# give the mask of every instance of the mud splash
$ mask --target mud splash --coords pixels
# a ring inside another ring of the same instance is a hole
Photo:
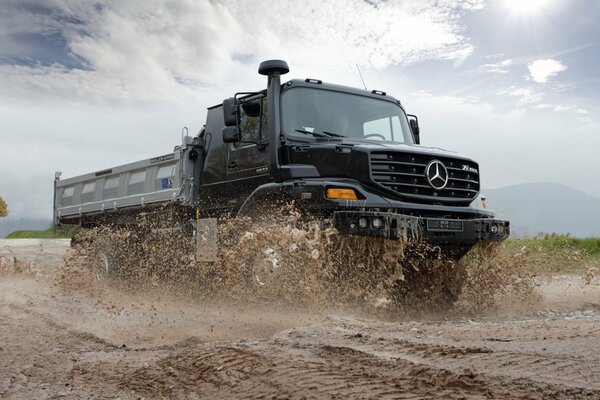
[[[512,310],[527,308],[538,303],[541,299],[535,288],[535,277],[533,265],[538,262],[535,258],[523,253],[500,253],[500,243],[489,246],[478,246],[474,248],[461,260],[466,272],[462,294],[454,305],[453,314],[477,314],[506,313]]]
[[[253,223],[249,218],[229,218],[219,224],[219,250],[217,262],[211,263],[195,262],[193,256],[194,244],[183,228],[164,230],[165,222],[140,215],[136,229],[97,228],[80,233],[76,239],[77,245],[57,275],[56,284],[64,288],[88,291],[99,295],[109,285],[122,291],[141,293],[155,290],[202,303],[267,306],[326,312],[351,312],[357,314],[373,314],[390,318],[441,313],[470,313],[489,312],[513,302],[519,303],[536,301],[534,285],[522,266],[527,260],[526,256],[499,257],[496,247],[475,247],[460,261],[444,258],[439,248],[395,240],[344,236],[322,221],[306,220],[298,211],[288,207],[277,213],[277,217],[266,222]]]

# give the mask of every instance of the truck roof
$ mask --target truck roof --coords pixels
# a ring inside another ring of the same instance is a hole
[[[347,86],[323,82],[322,80],[308,78],[303,80],[299,79],[294,79],[287,82],[282,85],[282,92],[291,87],[306,87],[313,88],[317,87],[321,89],[341,92],[353,94],[385,100],[399,104],[401,104],[399,100],[389,95],[385,91],[363,89]]]
[[[401,101],[383,91],[363,89],[347,86],[323,82],[322,80],[307,78],[305,79],[293,79],[282,84],[282,94],[287,90],[294,87],[298,87],[317,88],[325,90],[335,91],[353,94],[389,101],[401,105]],[[217,104],[208,108],[209,109],[213,109],[222,106],[222,104]],[[266,93],[266,89],[262,91],[258,91],[254,94]]]

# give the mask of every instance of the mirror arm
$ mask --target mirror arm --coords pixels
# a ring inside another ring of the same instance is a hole
[[[418,122],[418,118],[416,115],[410,114],[406,114],[408,118],[412,118],[414,119],[409,119],[409,125],[415,141],[415,144],[420,144],[420,128]]]
[[[262,140],[258,142],[256,142],[258,152],[259,151],[265,151],[269,143],[267,140]]]

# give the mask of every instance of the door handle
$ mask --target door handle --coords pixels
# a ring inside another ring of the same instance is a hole
[[[228,165],[229,168],[237,168],[238,165],[236,161],[230,161]]]

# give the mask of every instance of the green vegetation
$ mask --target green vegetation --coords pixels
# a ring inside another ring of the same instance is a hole
[[[8,208],[6,203],[4,199],[0,196],[0,217],[4,217],[8,215]]]
[[[547,251],[556,251],[573,250],[582,252],[590,256],[600,258],[600,238],[587,238],[581,239],[568,236],[559,235],[553,235],[542,238],[541,243]]]
[[[9,234],[6,238],[9,239],[53,239],[51,238],[60,239],[66,239],[70,238],[74,232],[78,227],[77,225],[62,225],[55,228],[51,227],[45,230],[30,230],[16,231]]]
[[[499,251],[499,257],[509,257],[532,272],[543,273],[586,273],[595,268],[600,270],[600,238],[587,238],[583,239],[575,238],[565,235],[546,235],[540,237],[524,239],[510,239],[504,242]]]

